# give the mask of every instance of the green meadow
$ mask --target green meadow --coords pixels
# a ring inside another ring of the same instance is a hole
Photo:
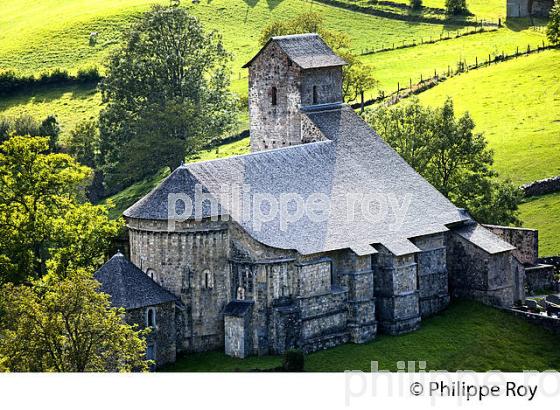
[[[399,336],[380,335],[376,340],[363,344],[346,344],[330,349],[306,355],[305,362],[305,372],[338,372],[349,370],[371,371],[371,361],[377,361],[380,370],[398,371],[397,362],[405,361],[426,361],[426,370],[469,371],[487,371],[494,370],[509,371],[557,369],[560,365],[559,337],[552,334],[543,329],[502,311],[473,302],[456,301],[448,309],[433,317],[422,321],[422,327],[414,332]],[[277,356],[251,357],[244,359],[231,358],[220,352],[207,352],[190,354],[178,360],[175,364],[161,370],[166,371],[243,371],[271,369],[281,365],[282,358]]]
[[[387,92],[395,92],[399,83],[401,88],[408,87],[410,81],[417,83],[422,78],[432,77],[435,73],[442,74],[457,70],[458,62],[465,62],[469,65],[494,59],[497,55],[514,53],[526,51],[528,45],[533,49],[548,43],[545,36],[540,32],[527,28],[526,23],[519,22],[516,30],[507,27],[496,30],[451,39],[431,44],[421,44],[413,47],[382,52],[363,56],[361,60],[372,68],[379,83],[379,88]],[[367,97],[375,97],[376,89],[368,93]],[[416,38],[417,42],[421,42],[422,38]]]
[[[549,50],[476,70],[452,78],[420,95],[421,102],[431,105],[441,105],[448,96],[453,97],[457,112],[468,111],[474,119],[478,131],[483,132],[495,154],[495,168],[502,176],[520,184],[560,174],[560,50]]]
[[[520,215],[525,227],[532,228],[538,228],[539,232],[539,251],[540,255],[547,256],[560,255],[560,192],[555,193],[529,199],[529,200],[520,206]]]

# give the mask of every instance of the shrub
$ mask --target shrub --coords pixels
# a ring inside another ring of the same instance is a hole
[[[422,0],[410,0],[410,7],[414,10],[418,10],[422,8]]]
[[[468,14],[468,9],[467,7],[466,0],[446,0],[445,5],[446,10],[447,14],[452,15]]]
[[[97,67],[87,67],[85,68],[80,68],[77,73],[76,80],[81,83],[91,83],[93,82],[98,83],[102,78],[100,73]]]
[[[300,350],[294,349],[290,349],[285,353],[284,358],[283,367],[284,371],[291,372],[304,372],[304,353]]]

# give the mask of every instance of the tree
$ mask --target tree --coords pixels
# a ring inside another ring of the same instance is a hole
[[[410,0],[410,7],[414,10],[420,10],[422,7],[422,0]]]
[[[368,115],[367,119],[372,126],[407,162],[444,195],[459,207],[466,208],[478,222],[509,225],[521,223],[517,217],[518,206],[522,198],[521,191],[509,181],[500,181],[496,172],[492,170],[493,153],[488,147],[483,134],[474,132],[475,125],[468,113],[456,119],[452,100],[448,98],[441,108],[433,109],[421,106],[416,98],[408,105],[401,105],[391,108],[381,108]]]
[[[58,148],[58,139],[60,132],[60,128],[56,116],[52,115],[47,116],[40,124],[36,119],[27,114],[23,114],[12,118],[4,117],[0,118],[0,143],[8,139],[11,135],[34,136],[41,136],[49,138],[49,147],[52,152],[55,152]]]
[[[550,12],[549,21],[547,27],[547,36],[549,40],[552,44],[559,45],[560,43],[560,0],[556,0]]]
[[[468,14],[468,9],[467,7],[466,0],[446,0],[445,2],[445,6],[447,14],[452,15]]]
[[[69,155],[49,152],[48,138],[13,136],[0,145],[0,239],[0,282],[25,283],[45,275],[50,268],[54,272],[62,272],[71,267],[76,268],[94,266],[101,263],[113,237],[119,232],[122,222],[109,220],[107,208],[83,203],[84,191],[91,174],[91,169],[80,165]]]
[[[348,63],[343,69],[343,95],[345,101],[352,101],[360,97],[363,107],[364,99],[364,92],[374,87],[378,84],[377,80],[373,77],[373,67],[363,65],[350,50],[351,42],[350,38],[347,34],[327,29],[324,26],[324,21],[321,15],[315,12],[306,12],[290,20],[277,20],[273,21],[267,26],[263,30],[260,37],[260,45],[264,46],[271,37],[285,35],[307,33],[318,33],[330,47]]]
[[[126,43],[116,50],[110,59],[106,77],[101,84],[103,100],[107,105],[100,115],[100,150],[101,168],[109,194],[117,191],[126,185],[153,174],[164,166],[175,168],[188,156],[197,151],[203,144],[232,130],[237,120],[236,100],[229,90],[230,73],[228,67],[230,57],[223,46],[221,37],[214,32],[205,33],[199,21],[182,8],[155,6],[129,30]]]
[[[97,121],[91,120],[88,120],[81,122],[71,131],[67,145],[68,153],[80,163],[94,169],[97,164],[97,157],[99,150],[99,133]]]
[[[56,152],[58,149],[58,138],[61,130],[57,118],[53,115],[49,115],[42,121],[39,127],[37,136],[49,137],[49,148],[51,152]]]
[[[145,359],[146,345],[144,338],[145,331],[139,331],[123,322],[124,310],[111,307],[108,295],[98,291],[99,285],[90,274],[82,270],[70,272],[67,278],[47,281],[36,281],[32,286],[7,284],[0,290],[0,370],[22,372],[52,372],[137,371],[147,371],[149,364]]]

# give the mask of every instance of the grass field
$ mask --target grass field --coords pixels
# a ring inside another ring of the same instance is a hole
[[[13,69],[26,74],[35,74],[55,68],[64,68],[72,71],[83,66],[100,65],[118,42],[124,30],[142,12],[154,3],[169,4],[166,0],[98,0],[94,2],[83,0],[68,0],[63,2],[56,0],[4,0],[0,5],[0,69]],[[327,27],[347,33],[351,36],[355,50],[382,46],[390,41],[398,41],[421,37],[437,36],[444,31],[455,29],[441,24],[420,24],[380,18],[303,0],[215,0],[198,4],[184,3],[191,13],[199,17],[207,29],[216,29],[222,33],[227,49],[233,53],[232,70],[233,80],[232,89],[241,95],[245,95],[247,91],[246,71],[240,67],[258,50],[258,41],[261,30],[274,18],[289,18],[308,10],[313,10],[323,14]],[[94,89],[55,87],[0,100],[0,115],[13,115],[24,112],[41,117],[50,114],[57,114],[65,135],[79,121],[98,115],[100,97],[94,94]],[[89,47],[89,36],[90,32],[98,32],[98,44],[94,47]]]
[[[26,73],[35,73],[42,70],[58,67],[72,69],[85,65],[98,64],[118,40],[122,32],[140,12],[145,11],[152,3],[169,4],[166,0],[98,0],[94,2],[83,0],[68,0],[63,2],[56,0],[4,0],[0,5],[0,68],[13,68]],[[214,0],[194,4],[183,2],[190,12],[198,17],[208,29],[215,29],[223,33],[225,46],[234,54],[233,71],[236,76],[241,71],[241,67],[256,51],[260,32],[272,19],[289,18],[308,10],[313,10],[323,15],[327,27],[348,33],[352,37],[354,49],[359,50],[389,42],[420,36],[434,36],[450,28],[440,24],[428,24],[412,23],[381,18],[302,0]],[[98,46],[89,47],[89,36],[91,32],[99,32]]]
[[[474,14],[479,19],[487,19],[492,21],[496,21],[499,18],[505,19],[506,13],[506,2],[499,0],[467,0],[467,6],[470,12]],[[445,0],[422,0],[423,7],[440,8],[445,8]],[[405,0],[392,0],[398,3],[409,4],[409,1]]]
[[[475,121],[478,130],[484,132],[490,146],[495,152],[495,168],[502,176],[511,178],[515,183],[519,184],[560,174],[560,50],[550,50],[473,71],[448,80],[443,83],[420,95],[420,101],[434,106],[441,105],[447,96],[453,97],[458,112],[469,111]]]
[[[424,321],[419,331],[400,336],[380,336],[374,341],[363,345],[348,344],[327,350],[306,355],[305,370],[311,372],[355,370],[370,371],[372,361],[379,361],[379,369],[397,370],[397,361],[426,361],[427,369],[455,371],[460,370],[486,371],[493,370],[510,371],[560,369],[560,351],[558,347],[560,338],[549,333],[545,330],[506,313],[474,302],[454,302],[445,312]],[[251,357],[243,360],[231,358],[217,352],[187,354],[175,364],[162,370],[167,371],[228,371],[272,368],[281,365],[281,358],[273,356],[261,357]]]
[[[387,92],[394,92],[397,88],[397,83],[400,83],[401,88],[408,87],[410,79],[415,83],[419,81],[421,75],[425,78],[433,76],[435,71],[439,73],[446,73],[449,69],[456,70],[459,60],[474,65],[476,57],[481,62],[487,60],[490,54],[492,60],[497,55],[515,53],[518,47],[520,51],[526,50],[529,43],[533,49],[547,40],[542,33],[527,28],[524,22],[520,21],[515,29],[511,28],[504,28],[494,31],[466,36],[443,41],[432,44],[425,44],[409,48],[366,55],[361,58],[364,63],[371,66],[376,78],[380,82],[379,87]],[[366,97],[376,96],[369,92]],[[416,38],[416,42],[420,42],[420,38]]]
[[[42,119],[51,114],[55,114],[61,126],[61,140],[64,144],[64,139],[75,126],[79,122],[97,117],[101,108],[101,97],[94,87],[74,85],[72,86],[46,87],[41,88],[29,93],[23,93],[7,98],[0,98],[0,115],[5,116],[17,116],[23,114],[27,114],[38,119]]]
[[[539,255],[546,256],[560,255],[560,192],[533,198],[520,206],[520,215],[526,227],[539,229]]]

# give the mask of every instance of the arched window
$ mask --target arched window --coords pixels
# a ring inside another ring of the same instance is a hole
[[[313,104],[317,104],[318,102],[318,95],[317,86],[313,86],[313,93],[312,98]]]
[[[146,272],[147,276],[151,278],[152,280],[156,281],[156,275],[154,270],[152,269],[148,269]]]
[[[203,273],[204,287],[207,289],[212,289],[214,284],[214,279],[212,274],[209,270],[205,270]]]
[[[237,300],[245,300],[245,289],[242,287],[238,287],[237,292]]]
[[[276,87],[272,87],[271,94],[271,102],[273,106],[276,106],[277,104],[277,89]]]
[[[155,328],[156,326],[156,311],[154,307],[148,307],[146,311],[146,326],[149,327]]]

